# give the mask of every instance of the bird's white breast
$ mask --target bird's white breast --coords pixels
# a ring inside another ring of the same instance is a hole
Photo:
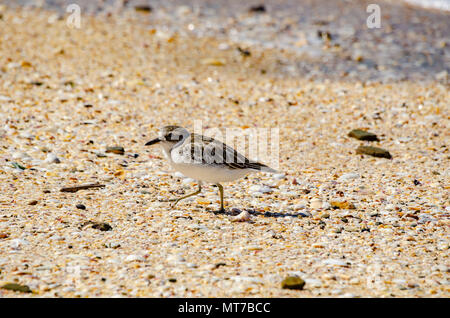
[[[247,169],[230,169],[223,165],[208,165],[199,163],[182,157],[184,154],[177,151],[172,151],[167,146],[163,148],[166,156],[174,170],[181,172],[184,175],[190,178],[197,180],[211,183],[228,182],[241,178],[251,171]]]
[[[218,165],[206,165],[193,163],[191,164],[181,163],[177,163],[171,160],[171,164],[174,169],[180,172],[184,175],[193,179],[212,183],[227,182],[233,181],[242,177],[251,171],[250,170],[244,169],[229,169],[224,166]]]

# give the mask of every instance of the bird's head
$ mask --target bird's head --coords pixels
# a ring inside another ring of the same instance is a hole
[[[156,138],[146,143],[145,145],[148,146],[161,142],[164,145],[168,145],[172,146],[189,136],[189,132],[184,128],[179,126],[166,126],[162,128],[161,128],[159,133],[159,137]]]

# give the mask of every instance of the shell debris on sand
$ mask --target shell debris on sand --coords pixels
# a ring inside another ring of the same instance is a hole
[[[409,79],[402,81],[364,81],[339,75],[320,77],[321,69],[309,68],[311,60],[283,50],[239,43],[219,37],[197,37],[184,25],[185,32],[168,29],[154,2],[150,13],[130,12],[126,15],[96,16],[83,15],[81,29],[67,27],[66,21],[43,9],[4,8],[0,25],[0,287],[13,283],[13,289],[0,289],[0,297],[332,297],[351,295],[362,297],[448,297],[449,232],[448,163],[449,89],[444,82]],[[195,119],[202,119],[204,127],[235,128],[279,128],[279,171],[286,175],[255,174],[224,185],[226,205],[251,214],[250,221],[233,223],[231,214],[211,213],[219,201],[218,189],[207,184],[197,198],[180,203],[173,212],[165,200],[195,191],[196,184],[173,172],[158,149],[143,146],[162,126],[173,123],[193,129]],[[260,18],[265,29],[274,22],[269,6],[264,14],[246,14],[228,22],[240,32],[246,24],[258,29]],[[317,41],[327,54],[352,56],[353,48],[343,46],[340,54],[332,44],[341,38],[331,33],[331,40],[317,37],[317,27],[306,39]],[[392,153],[392,160],[354,153],[361,144],[382,147]],[[348,138],[348,132],[359,127],[378,134],[380,142]],[[282,280],[293,275],[306,281],[303,290],[283,289]],[[383,63],[372,69],[366,54],[358,67],[369,67],[367,74],[385,74]],[[206,29],[201,19],[186,11],[179,20]],[[416,36],[401,41],[394,32],[381,35],[412,45]],[[427,29],[431,23],[414,23],[415,28]],[[32,293],[12,290],[26,285]],[[437,43],[438,32],[426,32]],[[352,41],[360,37],[347,30]],[[213,58],[222,63],[201,63]],[[306,71],[298,75],[295,70],[304,66]],[[236,47],[252,52],[244,56]],[[137,23],[141,17],[152,25]],[[333,63],[319,63],[334,70]]]

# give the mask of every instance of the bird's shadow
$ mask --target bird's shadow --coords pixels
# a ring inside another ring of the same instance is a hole
[[[304,213],[298,212],[300,213],[289,213],[267,212],[260,212],[253,209],[246,209],[242,210],[238,209],[234,209],[230,210],[224,210],[208,211],[213,213],[216,215],[221,215],[236,216],[240,214],[241,212],[246,211],[250,214],[254,216],[275,217],[273,218],[288,217],[308,217],[308,215]]]

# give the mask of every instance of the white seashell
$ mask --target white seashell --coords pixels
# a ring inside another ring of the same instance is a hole
[[[338,259],[327,259],[322,261],[322,264],[328,265],[343,266],[348,266],[349,264],[345,261]]]
[[[248,211],[244,211],[242,212],[236,216],[231,219],[232,222],[243,222],[248,221],[252,218],[251,217]]]
[[[347,173],[342,175],[336,180],[341,181],[345,181],[354,179],[358,179],[360,176],[359,174],[355,173]]]
[[[220,43],[218,47],[219,50],[228,50],[230,47],[230,45],[226,43]]]
[[[187,261],[180,255],[169,255],[166,260],[167,260],[168,263],[173,264],[183,263]]]
[[[0,95],[0,101],[3,101],[8,102],[13,100],[10,98],[10,97],[2,95]]]
[[[331,204],[328,202],[323,202],[322,207],[324,209],[330,209],[331,208]]]
[[[267,186],[254,185],[252,186],[251,186],[249,190],[254,193],[269,193],[273,192],[273,189],[271,187]]]
[[[310,207],[313,209],[318,209],[322,208],[323,204],[322,200],[317,198],[313,198],[310,203]]]
[[[128,262],[139,261],[145,261],[145,258],[141,256],[137,255],[128,255],[125,260]]]
[[[272,177],[273,179],[278,180],[284,179],[286,176],[284,173],[281,173],[277,174],[273,174]]]
[[[58,163],[62,162],[60,160],[55,154],[49,153],[46,158],[45,161],[47,163]]]
[[[21,239],[12,239],[11,241],[10,239],[10,244],[11,248],[17,250],[21,249],[21,247],[25,245],[29,245],[29,242],[27,240]]]

